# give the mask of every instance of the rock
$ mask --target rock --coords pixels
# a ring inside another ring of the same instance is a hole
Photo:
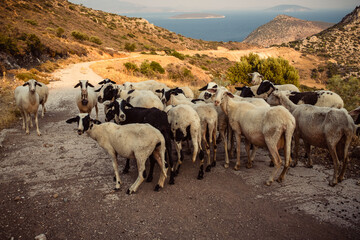
[[[58,198],[59,194],[55,193],[53,196],[54,199]]]

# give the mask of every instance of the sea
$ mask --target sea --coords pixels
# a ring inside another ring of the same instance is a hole
[[[157,26],[162,27],[176,33],[187,37],[209,41],[221,41],[225,42],[232,41],[241,42],[254,30],[258,27],[270,21],[280,14],[283,14],[304,20],[328,22],[333,24],[340,22],[345,16],[353,11],[353,9],[344,9],[340,10],[315,10],[300,12],[284,12],[262,11],[226,11],[216,12],[212,11],[207,13],[223,15],[226,18],[200,19],[171,19],[170,17],[180,14],[184,14],[184,12],[158,13],[146,13],[120,14],[130,17],[140,17],[145,19]]]

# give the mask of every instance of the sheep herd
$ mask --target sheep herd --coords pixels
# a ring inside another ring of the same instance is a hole
[[[184,158],[183,149],[183,142],[187,142],[187,148],[192,150],[192,161],[201,160],[197,179],[202,179],[205,172],[210,172],[216,165],[217,142],[224,143],[225,159],[224,168],[229,168],[229,147],[236,146],[236,161],[235,170],[240,169],[240,146],[243,138],[248,161],[246,167],[251,168],[258,147],[267,148],[274,167],[265,184],[271,185],[283,165],[280,175],[276,180],[280,182],[284,180],[288,167],[297,165],[299,144],[301,138],[308,157],[306,167],[312,167],[311,146],[328,149],[334,164],[334,173],[329,183],[332,187],[344,179],[352,139],[360,130],[360,107],[348,113],[343,107],[344,103],[340,96],[330,91],[300,92],[293,84],[275,85],[267,80],[262,80],[260,73],[251,73],[253,87],[236,88],[238,92],[232,93],[226,88],[212,82],[201,88],[199,96],[195,100],[193,91],[188,87],[169,88],[164,84],[154,80],[139,82],[129,82],[119,85],[109,79],[103,79],[96,88],[86,80],[81,80],[73,87],[80,88],[75,100],[80,113],[65,122],[77,124],[78,134],[86,133],[108,152],[112,159],[116,182],[115,189],[119,189],[121,182],[118,169],[117,156],[128,158],[123,173],[129,170],[129,159],[135,159],[138,167],[138,178],[128,190],[128,194],[136,192],[143,180],[152,181],[154,166],[157,161],[161,169],[156,191],[163,187],[169,171],[169,184],[174,184]],[[15,100],[23,118],[23,128],[29,135],[29,126],[32,127],[31,114],[34,115],[38,135],[40,136],[37,113],[39,105],[42,104],[42,117],[46,110],[45,105],[49,92],[47,86],[32,79],[15,89]],[[98,116],[98,103],[104,104],[105,123],[100,122]],[[176,162],[171,155],[173,142],[177,153]],[[147,173],[144,166],[148,158],[150,159],[150,169]],[[90,117],[93,107],[97,113],[95,119]],[[279,149],[284,151],[284,164],[280,156]]]

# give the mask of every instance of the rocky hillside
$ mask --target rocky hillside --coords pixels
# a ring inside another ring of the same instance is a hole
[[[127,17],[95,10],[71,3],[66,0],[1,0],[0,5],[0,17],[1,21],[0,36],[0,70],[23,67],[30,67],[50,59],[67,58],[70,54],[85,55],[92,51],[96,51],[101,54],[105,52],[112,54],[122,51],[154,51],[168,49],[182,50],[191,49],[216,49],[219,45],[231,49],[247,48],[245,44],[232,42],[231,43],[209,42],[188,38],[160,27],[155,26],[144,19],[140,18]]]
[[[344,17],[340,22],[329,28],[319,33],[300,41],[290,42],[289,46],[301,51],[301,52],[313,54],[324,57],[339,65],[351,65],[360,67],[359,49],[360,45],[360,5],[354,9],[354,11]]]
[[[307,37],[317,33],[333,25],[334,24],[329,23],[313,21],[309,21],[303,20],[289,16],[285,15],[279,15],[271,21],[259,27],[253,31],[250,35],[245,38],[243,42],[267,47],[273,45],[278,45],[292,41],[297,40],[303,39]]]

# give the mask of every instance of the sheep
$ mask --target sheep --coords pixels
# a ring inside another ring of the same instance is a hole
[[[147,90],[131,90],[126,93],[126,90],[122,90],[120,94],[122,93],[127,94],[127,102],[131,104],[132,106],[137,107],[150,108],[154,107],[160,110],[164,110],[164,106],[160,99],[152,92]]]
[[[266,80],[262,81],[257,90],[256,93],[258,95],[264,94],[265,98],[269,96],[275,90],[286,91],[284,90],[296,92],[300,92],[298,88],[295,85],[291,84],[275,85],[271,82],[269,80]]]
[[[184,87],[179,87],[179,90],[180,88],[183,92],[186,98],[192,99],[194,98],[194,94],[192,90],[187,86],[182,86]]]
[[[100,83],[104,82],[105,83],[101,85],[101,87],[94,91],[98,94],[98,95],[97,99],[99,103],[103,103],[105,101],[109,100],[113,101],[117,98],[119,97],[119,93],[123,87],[120,85],[113,84],[112,82],[107,82],[104,80]]]
[[[177,164],[175,170],[177,175],[183,160],[182,145],[182,141],[192,138],[191,139],[193,145],[193,149],[192,162],[195,163],[197,154],[199,153],[200,165],[200,169],[197,177],[199,180],[203,179],[204,173],[203,167],[204,159],[204,153],[201,147],[201,127],[199,115],[197,113],[190,105],[180,104],[169,109],[167,113],[168,115],[168,120],[170,124],[172,133],[175,143],[178,159]]]
[[[98,120],[98,111],[97,100],[97,96],[94,90],[94,86],[86,80],[79,80],[79,84],[78,82],[74,87],[74,88],[81,87],[81,91],[76,95],[76,102],[80,113],[87,113],[91,114],[92,108],[96,107],[95,108],[96,112],[96,120]]]
[[[166,154],[165,156],[170,166],[171,170],[169,184],[174,184],[174,180],[175,174],[172,155],[171,132],[170,124],[169,124],[166,113],[156,108],[144,108],[134,107],[129,104],[124,100],[118,99],[113,102],[108,101],[104,102],[104,105],[107,106],[106,117],[105,121],[109,122],[114,119],[116,123],[122,125],[132,123],[147,123],[156,128],[161,132],[164,137],[166,146]],[[147,180],[149,182],[152,180],[154,164],[155,163],[154,159],[150,158],[151,162],[150,167],[150,171]],[[127,173],[129,169],[129,161],[127,161],[123,173]]]
[[[47,101],[49,94],[49,90],[47,86],[43,83],[39,82],[37,83],[41,85],[41,87],[40,88],[36,88],[36,92],[38,93],[39,97],[39,104],[43,105],[42,106],[42,112],[41,116],[44,117],[44,113],[46,112],[45,104]]]
[[[343,108],[344,104],[344,103],[341,97],[337,94],[333,92],[324,90],[319,90],[321,91],[309,92],[299,92],[287,91],[283,91],[286,96],[295,104],[299,105],[300,104],[308,104],[321,107]],[[267,102],[271,105],[280,105],[279,99],[271,94],[270,95],[267,99]],[[274,90],[273,93],[274,93],[280,90]]]
[[[248,165],[251,167],[254,153],[250,155],[250,144],[262,147],[267,147],[272,157],[275,166],[274,170],[265,184],[269,186],[272,183],[277,172],[281,166],[281,159],[277,149],[284,148],[285,152],[285,164],[282,172],[277,180],[279,182],[283,181],[290,164],[291,139],[295,129],[295,119],[288,110],[281,106],[273,107],[259,107],[244,101],[233,101],[234,95],[228,91],[211,89],[208,91],[216,93],[214,100],[215,105],[220,105],[223,110],[229,119],[229,124],[235,133],[237,145],[237,161],[234,170],[239,170],[240,166],[240,151],[241,135],[245,136],[246,151],[248,158]]]
[[[339,109],[327,107],[320,107],[307,104],[297,105],[292,102],[283,92],[279,91],[273,93],[275,97],[278,97],[282,105],[288,109],[296,119],[296,130],[294,135],[295,143],[295,154],[292,166],[296,166],[298,158],[298,152],[299,138],[302,138],[304,143],[306,152],[308,157],[307,167],[312,167],[312,160],[310,154],[311,146],[328,149],[333,160],[334,168],[333,179],[329,181],[329,186],[334,186],[343,180],[348,160],[348,150],[356,129],[353,119],[350,116],[345,109]],[[343,160],[343,165],[340,175],[338,172],[340,167],[339,158]]]
[[[248,76],[252,77],[252,79],[251,84],[254,85],[259,85],[262,81],[264,77],[259,73],[258,72],[254,72],[252,73],[248,73]]]
[[[211,168],[216,166],[216,154],[217,150],[216,141],[216,136],[218,121],[218,114],[213,103],[209,103],[207,104],[204,103],[200,104],[196,104],[192,105],[193,109],[198,113],[200,120],[201,126],[201,130],[202,142],[204,143],[206,152],[208,159],[207,163],[206,172],[210,172]],[[211,162],[210,155],[210,145],[213,145],[213,159]]]
[[[188,101],[184,104],[188,104],[189,101],[191,101],[191,98],[187,98],[184,93],[184,92],[181,88],[177,87],[176,88],[170,89],[169,88],[165,89],[160,89],[156,90],[156,94],[164,104],[166,106],[173,104],[170,100],[171,100],[171,95],[174,95],[174,98],[177,98],[173,101]]]
[[[66,120],[67,123],[77,122],[78,126],[78,134],[80,135],[85,132],[93,139],[97,141],[100,146],[112,157],[116,181],[115,190],[119,190],[121,182],[118,169],[117,156],[134,159],[136,160],[138,168],[138,177],[136,180],[127,191],[127,194],[131,194],[136,192],[146,176],[145,165],[147,158],[151,155],[156,159],[161,169],[159,181],[155,188],[155,192],[164,187],[164,183],[167,176],[167,166],[165,162],[165,141],[163,136],[160,131],[148,124],[138,124],[118,125],[114,123],[106,123],[100,124],[99,121],[91,119],[89,113],[81,113],[76,117]]]
[[[32,127],[31,113],[35,118],[35,122],[38,136],[41,136],[41,133],[39,129],[38,122],[38,109],[40,101],[39,99],[39,95],[36,91],[36,86],[41,87],[43,86],[40,83],[33,79],[30,79],[21,86],[16,87],[14,94],[15,100],[17,106],[20,110],[23,120],[23,130],[26,130],[26,134],[30,134],[29,125]]]
[[[133,89],[142,90],[149,90],[155,93],[156,90],[160,89],[167,88],[166,84],[158,82],[159,81],[153,80],[146,80],[148,81],[136,82],[127,82],[123,83],[124,90],[135,90]]]

